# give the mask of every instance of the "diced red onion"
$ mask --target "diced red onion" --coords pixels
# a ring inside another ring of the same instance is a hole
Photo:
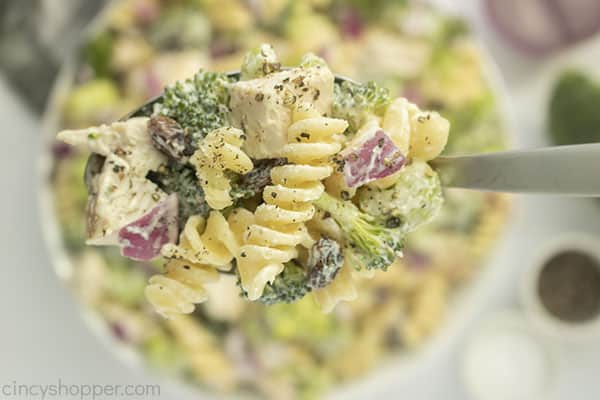
[[[146,90],[148,98],[153,98],[159,95],[163,92],[164,85],[160,78],[154,69],[150,67],[145,71],[144,76],[144,83],[146,87]]]
[[[343,170],[346,183],[350,188],[360,186],[372,181],[386,177],[400,170],[405,163],[406,160],[404,156],[386,133],[382,130],[377,130],[373,136],[364,141],[357,147],[345,150],[342,154],[344,162]]]
[[[59,142],[57,141],[52,144],[51,150],[53,155],[55,159],[60,160],[66,159],[67,158],[73,154],[73,147],[63,142]]]
[[[339,24],[340,30],[343,37],[351,39],[357,39],[362,35],[363,31],[363,23],[360,15],[356,9],[349,7],[340,10]]]
[[[167,199],[156,206],[146,214],[137,220],[125,226],[119,230],[118,239],[122,255],[131,259],[141,261],[149,261],[159,256],[161,248],[168,243],[175,243],[177,239],[178,229],[178,202],[176,194],[172,194]]]
[[[142,24],[147,25],[153,22],[159,17],[161,12],[159,3],[154,1],[138,0],[134,5],[133,12],[136,19],[138,21]]]
[[[417,271],[418,270],[422,270],[426,268],[431,262],[430,256],[422,252],[411,249],[405,249],[403,252],[403,259],[404,263],[408,269]]]

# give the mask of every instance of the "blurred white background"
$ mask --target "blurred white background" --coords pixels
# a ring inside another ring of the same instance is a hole
[[[69,384],[148,384],[156,382],[139,370],[130,369],[117,360],[87,328],[69,294],[54,274],[44,247],[38,221],[36,190],[36,155],[40,126],[31,113],[12,95],[5,82],[0,80],[0,119],[3,131],[0,149],[0,175],[3,189],[0,199],[0,216],[4,229],[0,230],[5,275],[0,284],[0,313],[2,320],[0,331],[0,385],[15,382],[27,384],[52,384],[60,380]],[[485,273],[493,275],[492,284],[485,288],[485,301],[475,305],[477,315],[483,317],[497,309],[518,307],[518,279],[522,270],[530,264],[540,245],[552,235],[573,230],[600,233],[600,207],[590,201],[531,196],[519,198],[516,205],[516,223],[498,250],[499,256]],[[544,60],[527,59],[512,51],[489,29],[476,0],[468,0],[465,6],[482,38],[489,48],[505,76],[517,125],[518,143],[522,148],[545,145],[544,123],[545,93],[551,82],[553,66],[572,57],[586,57],[587,50],[581,50],[574,56],[562,55]],[[369,398],[386,399],[390,398],[463,400],[468,398],[460,380],[460,355],[471,329],[478,324],[475,318],[461,327],[462,335],[457,341],[386,393],[369,393]],[[600,346],[560,346],[556,385],[549,399],[597,400],[600,396],[600,389],[595,372],[600,368]],[[161,399],[192,398],[190,394],[175,393],[163,384]],[[597,45],[590,45],[600,50],[600,41]]]

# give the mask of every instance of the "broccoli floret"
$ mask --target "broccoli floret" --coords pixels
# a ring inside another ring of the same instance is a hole
[[[106,31],[100,33],[87,44],[84,49],[84,55],[85,59],[94,72],[96,77],[104,77],[109,75],[110,66],[112,59],[114,40],[113,33]]]
[[[439,211],[443,203],[443,199],[440,181],[438,175],[424,162],[413,161],[413,163],[401,169],[394,186],[386,189],[380,189],[365,187],[357,193],[358,202],[360,209],[369,214],[387,221],[387,225],[399,225],[406,232],[411,231],[423,224],[430,221]]]
[[[332,107],[332,117],[348,120],[349,126],[349,132],[354,133],[363,125],[369,115],[373,114],[382,116],[391,101],[389,90],[379,86],[373,81],[363,84],[359,84],[346,81],[340,84],[335,83],[334,90],[334,99]]]
[[[599,110],[600,98],[600,84],[589,77],[577,71],[567,71],[562,74],[553,90],[549,110],[549,129],[555,143],[561,145],[600,142],[600,114]]]
[[[199,184],[193,167],[175,162],[170,162],[167,166],[162,168],[158,172],[152,171],[148,174],[147,178],[158,185],[160,188],[169,194],[176,193],[179,201],[179,220],[183,225],[190,216],[199,214],[205,217],[209,214],[210,208],[206,202],[203,190]]]
[[[248,80],[263,77],[271,73],[279,71],[281,68],[281,64],[272,46],[268,44],[261,44],[260,46],[246,53],[242,65],[240,79],[243,80]]]
[[[373,216],[360,211],[352,202],[340,200],[324,193],[314,204],[332,216],[340,226],[353,252],[367,269],[386,269],[401,253],[404,243],[404,231],[399,224],[390,224]]]
[[[273,282],[265,286],[262,296],[257,301],[266,305],[271,305],[281,303],[293,303],[301,299],[311,290],[307,284],[307,276],[305,270],[295,262],[291,261],[286,263],[283,272],[277,276]],[[242,297],[247,298],[247,293],[242,289]],[[242,286],[238,279],[238,286]]]
[[[154,115],[161,115],[169,117],[178,122],[191,137],[194,146],[212,130],[227,125],[227,120],[229,97],[228,87],[232,81],[226,74],[214,72],[208,72],[201,70],[193,78],[178,82],[166,88],[162,101],[154,106]]]
[[[337,241],[329,238],[323,237],[311,247],[307,264],[308,276],[308,286],[313,289],[323,288],[329,285],[334,279],[342,266],[344,259],[341,247]]]

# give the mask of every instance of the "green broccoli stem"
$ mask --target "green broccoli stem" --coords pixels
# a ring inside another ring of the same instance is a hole
[[[401,253],[403,245],[404,233],[401,228],[388,228],[371,215],[361,212],[359,208],[349,201],[338,200],[325,192],[314,204],[324,211],[329,213],[340,226],[345,235],[348,244],[355,253],[359,254],[363,261],[364,266],[368,269],[386,269]]]
[[[342,201],[324,192],[319,199],[314,202],[315,205],[324,211],[332,215],[335,220],[342,226],[352,226],[357,219],[361,219],[365,217],[365,214],[360,211],[354,204],[348,201]]]

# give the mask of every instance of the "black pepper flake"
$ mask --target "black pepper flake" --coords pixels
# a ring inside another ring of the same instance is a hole
[[[244,252],[243,252],[239,255],[243,258],[247,257],[247,254]]]
[[[343,190],[343,192],[342,190],[340,194],[342,199],[343,200],[349,200],[350,198],[350,193],[347,191]]]
[[[275,192],[271,192],[271,196],[272,198],[276,198],[277,197],[277,193]]]
[[[255,100],[259,102],[263,101],[264,99],[264,94],[262,93],[257,93],[255,97]]]
[[[309,133],[305,132],[301,132],[299,136],[308,140],[311,137]]]
[[[401,223],[401,220],[397,217],[391,217],[386,220],[386,227],[389,228],[396,228],[400,227]]]

